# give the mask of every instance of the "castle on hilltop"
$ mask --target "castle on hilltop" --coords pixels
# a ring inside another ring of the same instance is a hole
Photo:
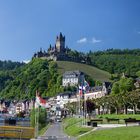
[[[69,52],[72,50],[67,47],[65,47],[65,35],[64,37],[60,31],[59,37],[58,35],[56,38],[56,42],[54,46],[50,45],[47,51],[40,49],[40,51],[39,51],[33,55],[33,58],[40,58],[49,60],[60,61],[69,61],[80,62],[84,63],[87,62],[87,58],[83,57],[73,56],[71,56]]]

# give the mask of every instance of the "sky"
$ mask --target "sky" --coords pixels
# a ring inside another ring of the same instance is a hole
[[[127,48],[131,49],[136,48],[140,48],[140,0],[0,0],[0,60],[25,61],[30,60],[35,52],[41,49],[47,50],[50,44],[54,45],[56,40],[56,36],[61,32],[66,36],[66,45],[70,48],[79,51],[85,52],[92,51],[105,50],[111,48],[123,49]]]

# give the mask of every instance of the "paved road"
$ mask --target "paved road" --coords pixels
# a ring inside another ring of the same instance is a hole
[[[57,123],[52,124],[48,129],[44,135],[44,136],[39,137],[38,140],[77,140],[74,138],[72,138],[68,136],[65,134],[64,133],[62,128],[62,124],[59,122],[55,122]]]

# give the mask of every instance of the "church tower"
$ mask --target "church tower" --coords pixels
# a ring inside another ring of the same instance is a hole
[[[56,37],[56,47],[57,51],[61,53],[65,51],[65,35],[64,37],[60,31],[60,35]]]

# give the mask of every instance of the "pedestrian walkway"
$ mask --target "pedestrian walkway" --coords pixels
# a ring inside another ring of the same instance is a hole
[[[50,126],[46,132],[43,136],[39,136],[36,140],[75,140],[77,139],[69,136],[68,136],[63,132],[62,123],[58,122],[57,122],[55,123],[54,123],[51,125]],[[104,129],[108,129],[120,127],[126,127],[126,125],[124,124],[98,124],[98,127],[93,128],[90,132],[89,130],[88,132],[81,135],[76,138],[78,138],[87,134],[91,133],[91,132],[100,130]],[[136,124],[130,124],[130,126],[136,126]],[[86,126],[84,127],[88,127],[90,126]]]
[[[98,127],[96,128],[100,129],[104,129],[113,128],[122,127],[126,127],[126,124],[98,124]],[[140,124],[132,123],[127,126],[138,126]]]
[[[120,127],[126,127],[126,125],[124,124],[98,124],[98,127],[95,127],[91,130],[85,133],[78,136],[77,138],[81,137],[90,133],[94,131],[102,130],[106,129],[110,129]],[[138,126],[138,124],[134,123],[130,124],[127,126]],[[88,127],[90,126],[86,126],[84,127]]]
[[[63,131],[62,124],[63,123],[57,122],[55,123],[54,123],[51,125],[50,126],[44,135],[37,138],[37,140],[76,140],[76,139],[66,135]]]

